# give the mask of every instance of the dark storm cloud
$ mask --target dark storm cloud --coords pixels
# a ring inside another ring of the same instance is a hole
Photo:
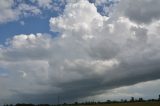
[[[61,33],[58,37],[52,38],[50,36],[43,34],[17,35],[6,42],[9,46],[2,46],[0,49],[0,67],[13,71],[8,75],[8,79],[4,79],[0,84],[12,89],[4,89],[0,92],[7,92],[11,95],[7,97],[17,97],[11,101],[18,102],[16,101],[39,103],[57,103],[57,97],[61,96],[61,102],[72,102],[79,99],[104,93],[107,90],[111,90],[119,87],[131,85],[142,82],[159,79],[160,77],[159,65],[160,61],[159,36],[158,30],[156,30],[159,26],[141,26],[140,24],[144,22],[149,23],[149,18],[142,21],[136,18],[133,19],[138,23],[133,23],[130,15],[118,13],[114,16],[108,19],[108,17],[102,16],[98,13],[94,5],[85,0],[69,3],[64,11],[62,16],[50,18],[50,25],[51,31],[57,31]],[[135,9],[133,14],[136,9],[136,5],[134,1],[129,1],[123,0],[118,8],[121,8],[125,13],[127,12],[126,7],[128,3],[133,2]],[[141,17],[138,13],[137,16]],[[4,88],[1,85],[0,88]]]

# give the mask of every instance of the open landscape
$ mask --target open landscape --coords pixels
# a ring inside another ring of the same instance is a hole
[[[14,105],[12,104],[5,104],[2,106],[160,106],[160,94],[158,99],[155,99],[143,100],[143,98],[136,99],[133,97],[132,96],[130,100],[125,100],[121,99],[121,101],[114,101],[108,100],[104,102],[99,102],[89,101],[78,103],[79,102],[69,103],[59,103],[59,99],[57,104],[31,104],[19,103]]]
[[[160,106],[160,102],[158,101],[154,102],[140,102],[126,103],[117,103],[103,104],[92,104],[88,105],[82,104],[77,105],[75,104],[64,104],[66,105],[63,104],[59,105],[55,105],[41,104],[37,105],[29,104],[16,104],[15,106]],[[15,105],[3,105],[6,106],[13,106]]]
[[[0,0],[0,106],[160,106],[160,0]]]
[[[108,104],[104,104],[90,105],[78,105],[81,106],[160,106],[160,102],[136,102],[134,103],[122,103]]]

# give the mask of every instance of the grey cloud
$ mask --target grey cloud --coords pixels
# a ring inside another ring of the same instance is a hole
[[[117,55],[120,50],[120,47],[115,43],[107,39],[104,39],[100,41],[92,41],[95,43],[91,44],[91,45],[89,53],[90,55],[91,56],[96,59],[96,58],[99,59],[100,58],[106,60],[104,59],[108,59],[112,58]]]
[[[135,22],[142,24],[146,24],[150,23],[155,20],[159,20],[160,18],[160,13],[159,11],[160,7],[159,9],[160,2],[156,0],[139,0],[133,1],[127,0],[123,0],[120,2],[120,6],[119,10],[127,17],[129,17],[129,19]]]
[[[17,35],[13,37],[13,39],[9,40],[7,47],[3,46],[0,49],[0,67],[6,68],[11,71],[8,81],[0,81],[6,83],[6,87],[11,88],[8,92],[17,98],[15,102],[20,98],[21,101],[26,102],[41,103],[45,102],[52,103],[56,103],[57,97],[59,96],[66,102],[71,102],[80,98],[84,98],[90,96],[98,95],[105,92],[107,90],[111,90],[119,87],[131,85],[142,82],[159,79],[160,77],[159,65],[160,61],[159,48],[159,35],[156,31],[154,36],[148,32],[150,31],[150,26],[141,26],[132,22],[128,18],[117,16],[117,18],[111,19],[102,16],[96,11],[96,7],[88,2],[84,0],[76,3],[70,3],[62,16],[51,18],[50,25],[52,31],[60,31],[61,35],[57,37],[53,38],[44,34],[30,35]],[[87,14],[88,16],[84,19],[80,18]],[[75,21],[71,20],[75,17]],[[77,14],[77,10],[80,14]],[[85,11],[91,11],[89,13]],[[12,82],[18,82],[15,84]]]

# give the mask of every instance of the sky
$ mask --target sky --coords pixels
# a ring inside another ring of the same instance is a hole
[[[57,103],[57,97],[60,97],[60,103],[69,103],[77,101],[79,102],[88,101],[99,101],[128,99],[132,97],[148,99],[152,98],[157,99],[160,92],[160,47],[160,34],[160,10],[160,0],[0,0],[0,96],[0,104],[9,103]]]

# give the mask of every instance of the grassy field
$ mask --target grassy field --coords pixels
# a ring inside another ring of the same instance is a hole
[[[140,102],[138,103],[124,103],[110,104],[103,104],[97,105],[99,104],[95,105],[79,105],[82,106],[160,106],[160,102]]]

